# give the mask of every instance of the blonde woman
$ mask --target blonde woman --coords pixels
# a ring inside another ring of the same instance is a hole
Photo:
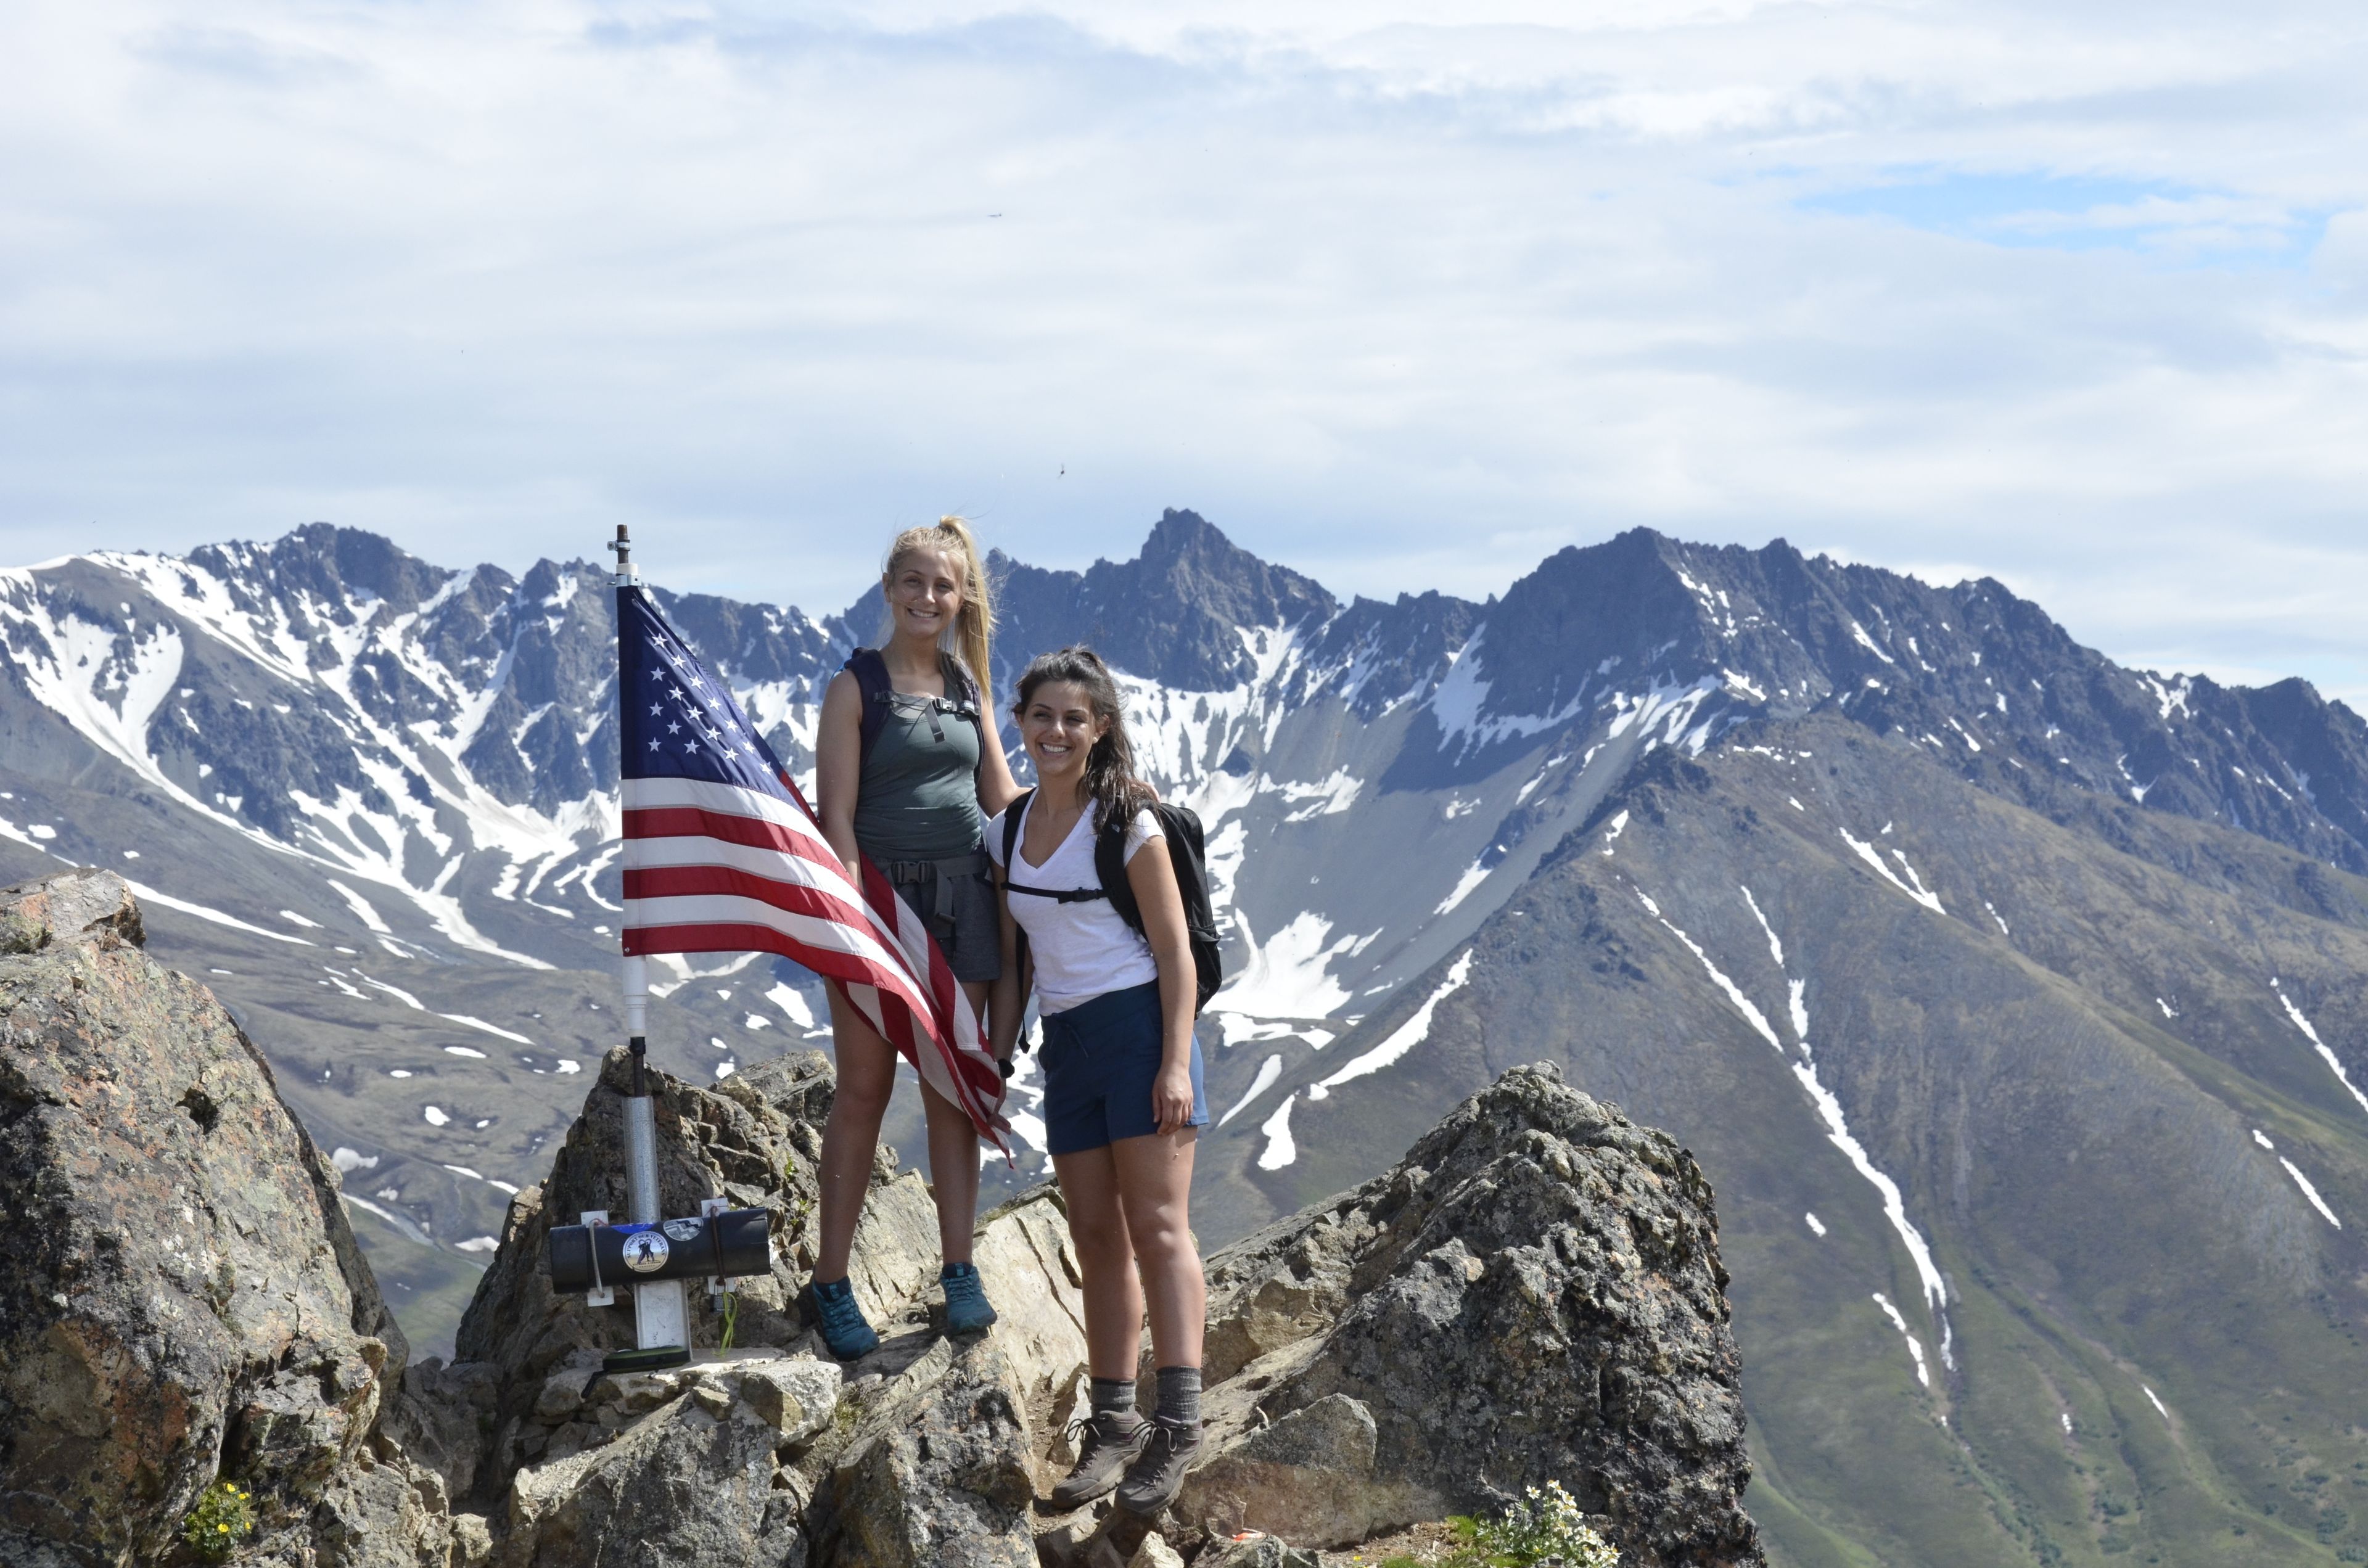
[[[860,855],[868,855],[928,926],[973,1008],[984,1010],[989,987],[1000,973],[1000,915],[982,838],[982,823],[1019,794],[987,704],[993,615],[983,555],[963,519],[948,516],[933,526],[905,529],[892,542],[881,581],[886,616],[877,649],[859,649],[826,688],[817,738],[817,805],[825,838],[859,882]],[[833,989],[830,1007],[838,1081],[820,1157],[820,1244],[810,1291],[825,1340],[835,1357],[850,1361],[876,1348],[879,1337],[854,1300],[848,1278],[852,1239],[862,1209],[882,1118],[894,1087],[897,1051]],[[943,1261],[941,1276],[949,1333],[982,1331],[996,1320],[970,1259],[980,1170],[977,1135],[964,1111],[921,1085]]]

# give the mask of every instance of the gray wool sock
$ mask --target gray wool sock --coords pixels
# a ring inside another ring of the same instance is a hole
[[[1092,1415],[1134,1415],[1136,1403],[1135,1386],[1132,1381],[1121,1379],[1105,1379],[1097,1377],[1091,1379],[1090,1403]]]
[[[1156,1418],[1168,1425],[1179,1426],[1197,1426],[1201,1421],[1201,1369],[1199,1366],[1158,1368]]]

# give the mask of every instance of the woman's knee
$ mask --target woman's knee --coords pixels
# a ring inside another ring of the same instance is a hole
[[[1072,1205],[1068,1225],[1071,1240],[1083,1264],[1121,1261],[1131,1256],[1132,1241],[1123,1217],[1114,1205],[1104,1210],[1083,1205]]]
[[[1197,1267],[1198,1257],[1189,1228],[1178,1222],[1173,1222],[1161,1218],[1131,1226],[1129,1233],[1135,1259],[1145,1267],[1167,1267],[1175,1266],[1179,1260],[1190,1260]]]
[[[892,1074],[884,1075],[855,1074],[844,1075],[835,1088],[829,1120],[849,1130],[868,1129],[875,1132],[882,1120],[893,1094],[894,1079]]]

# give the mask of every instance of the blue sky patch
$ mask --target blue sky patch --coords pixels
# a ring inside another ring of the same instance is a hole
[[[1973,174],[1916,167],[1887,172],[1881,183],[1804,198],[1797,205],[1810,211],[1887,219],[1923,230],[2003,246],[2066,251],[2127,250],[2178,263],[2220,266],[2291,267],[2302,265],[2324,227],[2325,214],[2295,210],[2273,200],[2158,182],[2038,174]]]

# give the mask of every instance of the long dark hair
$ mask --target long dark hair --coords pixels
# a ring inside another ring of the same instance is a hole
[[[1085,645],[1074,645],[1038,656],[1020,676],[1012,710],[1016,722],[1022,718],[1037,688],[1048,683],[1072,683],[1085,690],[1096,719],[1107,719],[1107,728],[1089,751],[1085,768],[1084,789],[1094,808],[1097,832],[1112,821],[1129,821],[1156,797],[1135,775],[1133,754],[1125,730],[1122,696],[1109,668],[1095,652]]]

